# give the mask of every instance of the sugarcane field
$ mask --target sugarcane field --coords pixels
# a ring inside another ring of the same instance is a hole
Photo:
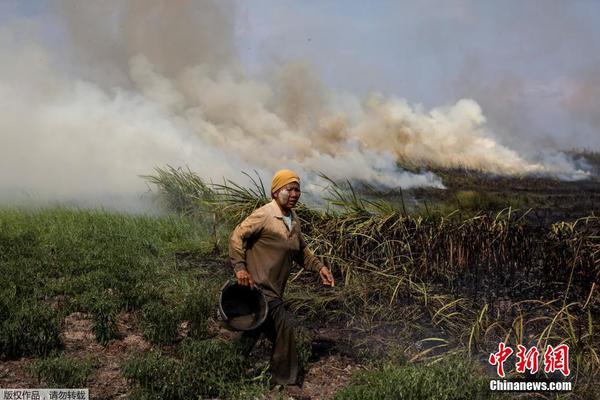
[[[189,399],[340,400],[600,399],[600,58],[600,3],[551,1],[317,1],[111,0],[103,2],[4,0],[0,8],[0,400],[84,399],[179,400]]]

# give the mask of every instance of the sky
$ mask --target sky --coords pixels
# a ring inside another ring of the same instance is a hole
[[[0,0],[0,128],[0,200],[71,201],[81,204],[119,205],[126,197],[134,209],[147,186],[140,177],[167,165],[189,167],[208,180],[246,180],[245,172],[254,171],[267,183],[275,170],[284,167],[296,169],[309,187],[317,187],[319,171],[335,179],[358,180],[389,188],[422,186],[443,187],[440,180],[427,166],[467,166],[498,174],[540,174],[571,180],[589,177],[586,166],[564,152],[574,149],[600,150],[600,1],[447,1],[179,0],[106,0],[101,2]],[[420,171],[403,171],[397,163],[410,162],[422,167]]]
[[[480,104],[494,131],[508,143],[523,145],[522,136],[535,137],[540,141],[525,141],[526,145],[556,146],[561,148],[582,147],[598,149],[600,145],[600,126],[597,112],[600,99],[600,1],[513,0],[503,1],[348,1],[259,1],[241,2],[236,35],[244,63],[256,72],[264,68],[265,60],[309,59],[314,64],[323,80],[338,90],[361,94],[376,91],[399,96],[428,107],[451,103],[462,98],[472,98]]]
[[[472,98],[480,104],[494,131],[508,143],[518,143],[523,135],[534,136],[541,141],[532,143],[568,149],[572,147],[600,149],[600,118],[597,111],[600,101],[600,3],[594,0],[534,0],[480,1],[476,0],[350,1],[239,0],[234,4],[235,43],[241,61],[250,74],[270,74],[269,65],[294,60],[308,60],[328,86],[336,90],[361,95],[374,91],[402,97],[428,108],[452,103],[462,98]],[[52,5],[61,1],[3,0],[0,4],[0,21],[18,17],[39,18],[49,40],[60,49],[61,34],[60,21],[54,18]]]

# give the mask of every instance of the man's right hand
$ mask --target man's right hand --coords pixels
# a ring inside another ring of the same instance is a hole
[[[252,278],[250,274],[247,270],[243,270],[236,271],[236,277],[239,285],[249,286],[253,287],[255,283]]]

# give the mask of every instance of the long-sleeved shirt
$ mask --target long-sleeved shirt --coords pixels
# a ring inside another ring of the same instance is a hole
[[[291,230],[287,227],[283,220],[283,214],[274,199],[269,203],[257,209],[234,229],[229,239],[229,256],[235,272],[245,269],[250,273],[253,279],[267,297],[273,299],[277,298],[281,299],[291,270],[292,261],[296,261],[300,266],[313,271],[318,272],[323,265],[319,259],[309,250],[301,233],[300,222],[295,212],[291,209],[292,217]]]

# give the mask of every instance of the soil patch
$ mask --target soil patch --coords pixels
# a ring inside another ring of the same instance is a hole
[[[96,362],[97,367],[91,375],[89,387],[91,399],[115,399],[125,397],[128,391],[128,385],[120,370],[120,364],[134,350],[145,351],[151,348],[150,343],[144,339],[142,334],[137,327],[136,317],[131,313],[121,313],[117,320],[119,339],[110,341],[107,345],[103,346],[96,342],[92,329],[91,319],[88,315],[80,313],[74,313],[65,318],[63,339],[66,354],[77,357],[93,356]]]

